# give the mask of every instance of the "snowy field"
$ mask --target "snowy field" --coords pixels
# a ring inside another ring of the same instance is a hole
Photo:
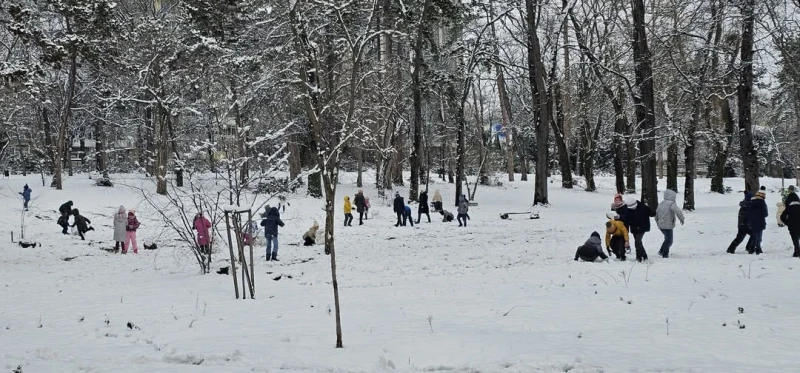
[[[175,248],[174,239],[133,189],[95,187],[84,175],[66,179],[64,192],[42,187],[37,176],[0,181],[4,209],[0,221],[6,238],[0,246],[0,372],[72,372],[573,372],[800,372],[800,260],[791,258],[789,233],[776,225],[774,215],[781,180],[767,180],[770,214],[761,257],[747,255],[742,244],[735,256],[724,253],[735,234],[739,194],[715,195],[708,193],[709,180],[698,180],[697,212],[687,214],[687,225],[677,227],[670,259],[657,256],[662,237],[656,229],[645,237],[650,266],[631,262],[587,263],[573,261],[575,250],[594,231],[602,232],[613,193],[613,179],[599,179],[599,193],[560,189],[556,179],[550,189],[551,206],[540,210],[539,221],[515,214],[512,220],[500,220],[499,213],[529,210],[533,188],[532,183],[508,183],[502,188],[479,188],[468,228],[441,222],[438,216],[413,228],[395,228],[389,201],[381,201],[372,187],[364,188],[372,203],[372,217],[364,226],[335,227],[345,349],[336,349],[329,257],[321,253],[323,246],[303,247],[297,243],[315,219],[323,223],[322,201],[293,194],[284,213],[279,263],[263,261],[263,246],[256,264],[256,300],[234,300],[231,277],[213,273],[202,276],[188,250]],[[158,242],[159,250],[116,256],[100,249],[113,246],[111,217],[119,205],[136,208],[140,219],[139,242]],[[96,228],[83,242],[76,236],[62,236],[56,222],[58,205],[71,199]],[[26,239],[43,243],[39,248],[21,248],[7,240],[12,230],[19,234],[21,203],[18,193],[26,182],[33,188],[33,200],[26,216]],[[343,196],[355,193],[354,177],[343,177],[336,206],[339,213]],[[452,200],[452,184],[435,183],[430,190],[440,189],[447,203]],[[118,184],[137,184],[136,177],[120,175]],[[737,192],[744,185],[739,178],[725,181]],[[227,248],[222,253],[213,267],[223,266]]]

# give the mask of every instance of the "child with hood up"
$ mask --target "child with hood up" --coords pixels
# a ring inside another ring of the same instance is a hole
[[[25,184],[22,192],[18,193],[23,197],[24,204],[23,205],[24,210],[26,211],[28,210],[28,206],[31,196],[32,188],[31,190],[27,184]]]
[[[317,221],[314,221],[314,222],[310,229],[303,234],[302,238],[304,241],[304,246],[311,246],[315,245],[316,241],[317,232],[319,228],[319,225]]]
[[[124,206],[120,206],[117,212],[114,216],[113,222],[114,226],[114,232],[113,237],[115,241],[115,250],[120,252],[120,245],[122,246],[121,249],[122,254],[126,254],[127,252],[125,245],[126,237],[126,232],[127,218],[126,211]]]
[[[677,205],[676,201],[676,192],[668,189],[664,191],[664,199],[659,205],[656,210],[656,222],[658,227],[664,236],[664,240],[659,253],[663,258],[669,258],[669,251],[673,243],[674,235],[673,235],[677,217],[682,226],[684,223],[684,216],[681,210]]]
[[[133,253],[138,255],[138,246],[136,238],[136,233],[140,225],[135,215],[135,210],[129,210],[127,216],[127,222],[125,227],[126,233],[126,240],[123,247],[126,248],[123,254],[127,253],[127,249],[133,248]]]
[[[466,228],[468,217],[469,205],[465,195],[462,194],[460,197],[459,203],[457,211],[458,212],[457,219],[459,223],[459,227],[465,226]],[[463,225],[461,224],[463,219]]]
[[[266,240],[266,261],[278,261],[277,255],[278,253],[278,228],[285,226],[284,222],[280,218],[279,210],[275,207],[272,207],[267,214],[266,218],[260,224],[264,227]]]
[[[197,231],[197,245],[199,246],[201,254],[210,254],[211,250],[210,246],[211,242],[210,230],[212,226],[210,221],[204,217],[203,212],[199,212],[195,217],[193,221],[193,229]]]
[[[618,260],[625,261],[626,259],[626,251],[629,247],[629,232],[622,221],[618,220],[619,216],[614,214],[609,213],[607,216],[609,220],[606,224],[605,244],[609,254],[613,253]]]
[[[600,236],[598,232],[593,232],[588,240],[581,246],[577,249],[574,260],[577,261],[580,259],[584,261],[590,262],[594,262],[598,258],[604,261],[608,260],[608,256],[603,252]]]
[[[86,232],[94,230],[94,228],[89,226],[91,223],[91,221],[80,214],[78,209],[73,209],[72,212],[74,218],[74,222],[71,227],[77,227],[78,233],[82,240],[86,240],[84,235]]]
[[[353,208],[349,196],[345,196],[344,199],[344,211],[345,215],[344,224],[345,227],[350,226],[352,226],[352,222],[353,218],[352,212]]]

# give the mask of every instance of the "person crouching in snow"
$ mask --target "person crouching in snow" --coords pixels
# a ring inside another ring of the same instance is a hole
[[[345,215],[344,224],[345,227],[350,226],[352,226],[352,222],[353,218],[352,211],[353,210],[352,205],[350,201],[350,197],[345,195],[344,200],[344,211]]]
[[[125,246],[126,234],[127,215],[124,206],[120,206],[117,212],[114,216],[113,222],[114,226],[114,231],[113,235],[115,242],[115,251],[120,251],[120,245],[122,245],[121,250],[122,254],[128,253]]]
[[[306,232],[304,234],[302,237],[304,241],[304,246],[311,246],[315,245],[317,232],[319,228],[319,224],[315,220],[314,222],[310,229]]]
[[[608,216],[610,220],[606,224],[605,244],[609,254],[613,253],[618,260],[625,261],[626,259],[626,251],[629,247],[629,233],[622,221],[618,220],[618,216],[609,214]]]
[[[127,220],[125,228],[126,234],[126,240],[123,246],[124,248],[128,248],[123,251],[123,254],[127,252],[128,249],[132,248],[134,254],[138,254],[138,246],[136,238],[136,233],[140,225],[137,218],[136,218],[134,210],[129,210],[127,216]]]
[[[608,260],[608,258],[604,252],[602,246],[601,238],[598,232],[593,232],[588,240],[581,246],[577,249],[574,260],[577,261],[580,259],[584,261],[590,262],[594,262],[598,257],[602,260]]]
[[[682,226],[684,223],[684,216],[681,210],[677,205],[675,201],[676,197],[676,192],[668,189],[664,191],[664,199],[659,205],[656,210],[656,222],[658,227],[664,236],[664,240],[659,253],[663,258],[669,258],[669,251],[673,243],[673,232],[676,225],[676,215]]]
[[[86,240],[84,235],[86,232],[94,230],[94,228],[89,226],[91,223],[91,221],[80,214],[78,209],[73,209],[72,212],[74,219],[74,223],[73,221],[72,227],[77,227],[78,233],[82,240]]]
[[[273,206],[268,213],[265,219],[260,224],[265,228],[266,246],[266,261],[278,261],[277,255],[278,253],[278,226],[282,227],[285,225],[280,218],[278,209]]]
[[[781,221],[788,227],[790,235],[794,248],[793,257],[800,257],[800,199],[797,194],[792,193],[788,195],[786,200],[787,204],[785,211],[780,216]]]
[[[403,217],[402,226],[405,226],[410,223],[410,226],[413,227],[414,225],[414,221],[412,215],[412,210],[410,206],[406,205],[404,207],[403,213]]]
[[[443,218],[442,222],[452,222],[454,219],[454,217],[452,213],[448,211],[441,209],[443,210],[439,210],[440,214],[444,217]]]

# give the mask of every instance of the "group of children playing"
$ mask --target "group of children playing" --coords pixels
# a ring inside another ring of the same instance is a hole
[[[675,202],[676,192],[667,189],[664,193],[664,199],[655,210],[632,197],[625,202],[620,194],[615,195],[611,208],[612,212],[608,213],[605,232],[605,245],[609,255],[614,255],[619,261],[626,261],[626,254],[630,252],[630,235],[634,235],[636,260],[642,262],[649,259],[643,243],[643,237],[651,228],[650,219],[655,218],[658,227],[664,236],[664,240],[658,254],[664,258],[669,258],[669,251],[673,243],[673,231],[676,225],[676,218],[683,225],[685,220],[682,212]],[[599,258],[603,260],[609,259],[603,251],[599,232],[593,232],[589,239],[577,249],[574,260],[594,261]]]
[[[138,246],[136,238],[136,233],[140,224],[137,219],[134,210],[126,211],[124,206],[120,206],[113,218],[114,226],[114,230],[115,250],[126,254],[128,249],[132,247],[135,254],[138,253]],[[85,234],[89,231],[96,230],[92,227],[89,219],[80,214],[79,210],[73,207],[73,201],[68,201],[59,207],[60,215],[56,223],[62,227],[62,234],[69,235],[68,228],[72,227],[76,228],[77,233],[81,238],[81,240],[85,240]],[[69,219],[71,215],[73,218],[73,222],[70,226]]]
[[[611,207],[612,213],[606,214],[609,219],[606,224],[605,245],[609,255],[613,254],[618,260],[625,261],[630,245],[629,235],[633,234],[635,241],[636,257],[639,262],[646,261],[648,257],[642,241],[644,234],[650,230],[650,218],[655,216],[658,227],[664,235],[664,240],[659,253],[663,258],[668,258],[673,241],[673,231],[676,225],[676,218],[684,225],[684,215],[675,202],[676,192],[672,190],[665,190],[664,199],[654,211],[641,202],[631,198],[624,202],[621,195],[617,194]],[[727,253],[734,254],[737,247],[743,242],[745,237],[750,236],[745,249],[750,254],[759,255],[763,253],[762,245],[763,233],[767,226],[766,219],[769,215],[766,201],[766,188],[762,187],[754,195],[748,191],[744,191],[744,200],[739,203],[738,228],[736,237],[727,249]],[[796,193],[795,186],[790,186],[782,191],[783,202],[778,203],[779,211],[777,219],[779,227],[787,227],[794,247],[793,257],[800,257],[800,197]],[[577,249],[574,260],[594,261],[598,259],[607,260],[608,256],[603,251],[599,233],[593,232],[590,238]]]

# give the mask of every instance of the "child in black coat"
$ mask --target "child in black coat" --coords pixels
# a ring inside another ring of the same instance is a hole
[[[72,227],[77,227],[78,233],[82,240],[86,240],[84,235],[86,232],[94,230],[94,228],[88,225],[91,224],[91,221],[80,214],[78,209],[72,209],[72,213],[74,217],[74,222]]]

